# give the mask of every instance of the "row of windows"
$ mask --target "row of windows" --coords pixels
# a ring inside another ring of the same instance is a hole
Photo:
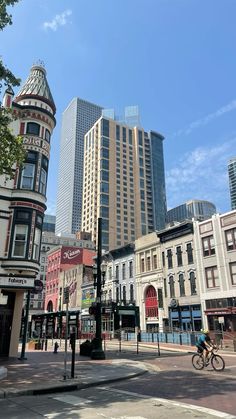
[[[190,281],[190,289],[191,295],[195,295],[197,294],[196,285],[196,280],[194,272],[190,272],[188,280]],[[181,297],[186,295],[185,290],[185,281],[184,276],[181,272],[178,277],[179,291],[179,296]],[[171,275],[168,282],[169,284],[169,291],[171,299],[176,297],[176,293],[175,282],[174,277]],[[166,285],[165,286],[165,293],[167,297],[167,292]],[[165,282],[164,280],[164,284],[166,284],[166,280]]]
[[[212,256],[215,255],[215,242],[214,237],[215,236],[212,235],[202,238],[202,243],[203,255],[204,257],[208,256]],[[235,250],[236,248],[236,228],[234,228],[226,231],[225,230],[226,247],[228,251]]]
[[[193,251],[192,244],[187,242],[186,249],[188,264],[192,264],[193,262]],[[177,266],[181,266],[183,265],[182,252],[182,248],[181,246],[177,246],[176,249],[176,258]],[[167,258],[168,269],[172,269],[173,267],[173,254],[172,249],[168,249],[167,252],[166,256]],[[165,265],[165,254],[163,251],[162,256],[162,261],[164,267]]]

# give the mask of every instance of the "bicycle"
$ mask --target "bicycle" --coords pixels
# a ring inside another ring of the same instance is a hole
[[[198,352],[192,356],[192,363],[193,367],[197,370],[201,370],[205,367],[211,363],[212,366],[214,370],[219,371],[223,371],[225,367],[225,362],[223,358],[219,355],[215,353],[220,349],[217,347],[213,347],[208,357],[206,364],[205,364],[204,360],[203,351],[198,350]]]

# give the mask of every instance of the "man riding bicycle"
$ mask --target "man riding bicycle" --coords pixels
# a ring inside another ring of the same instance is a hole
[[[208,365],[208,356],[210,351],[213,347],[214,346],[209,335],[209,331],[205,329],[206,330],[201,330],[202,333],[198,339],[196,345],[198,349],[198,351],[202,353],[203,351],[204,364],[207,365]]]

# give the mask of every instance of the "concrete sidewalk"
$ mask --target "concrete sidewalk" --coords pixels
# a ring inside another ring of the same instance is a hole
[[[147,370],[143,363],[127,359],[108,359],[100,361],[94,361],[87,357],[80,357],[77,353],[76,358],[74,379],[70,379],[71,373],[71,353],[68,353],[67,370],[67,379],[64,381],[64,356],[63,352],[55,354],[52,352],[33,351],[26,353],[27,360],[22,361],[17,359],[11,360],[0,359],[0,364],[8,370],[7,377],[0,380],[0,398],[4,398],[22,395],[32,395],[80,389],[130,378],[144,374]]]

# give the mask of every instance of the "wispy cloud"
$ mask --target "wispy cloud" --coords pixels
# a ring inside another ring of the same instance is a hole
[[[183,135],[188,135],[194,130],[202,126],[206,125],[213,120],[214,120],[220,117],[229,112],[233,111],[236,107],[236,100],[233,100],[228,104],[222,107],[216,111],[202,118],[191,123],[186,127],[182,129],[179,130],[171,135],[171,137],[177,137]]]
[[[66,10],[60,14],[57,14],[51,21],[43,23],[43,27],[45,30],[50,29],[53,31],[57,31],[58,27],[63,26],[65,26],[68,22],[68,18],[72,13],[72,11],[68,9],[69,10]]]
[[[181,204],[190,199],[200,199],[212,201],[216,206],[218,211],[225,211],[229,210],[229,192],[227,166],[229,159],[235,156],[236,144],[236,136],[228,141],[211,148],[207,147],[199,147],[189,153],[184,155],[179,162],[166,173],[166,183],[168,200],[168,207],[171,208]]]

